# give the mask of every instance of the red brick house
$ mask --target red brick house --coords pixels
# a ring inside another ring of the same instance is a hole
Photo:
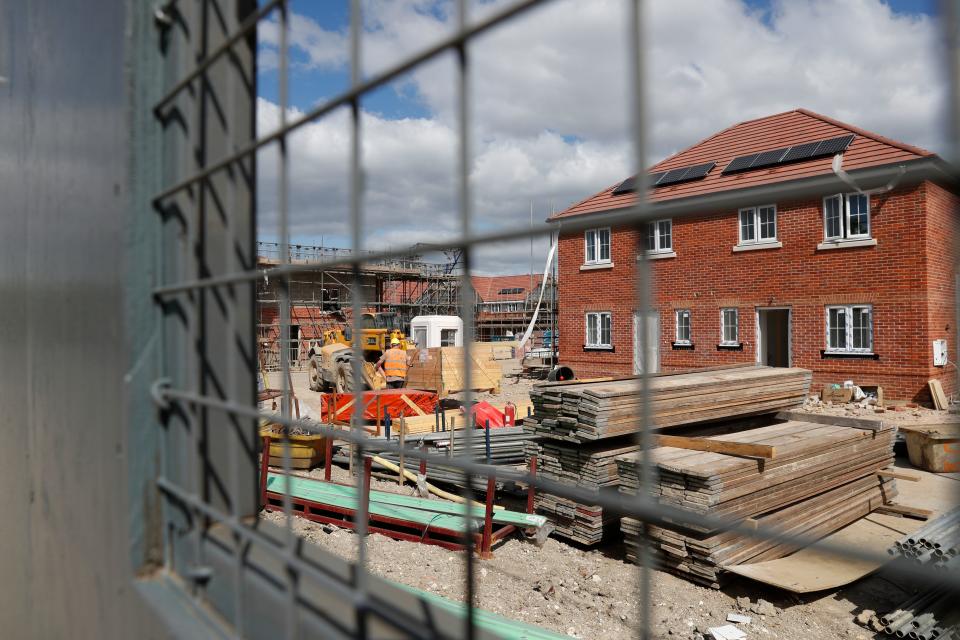
[[[814,385],[852,380],[863,386],[882,385],[887,397],[928,400],[927,380],[938,377],[949,395],[957,392],[957,253],[955,247],[958,199],[944,163],[934,154],[802,109],[736,124],[651,167],[648,198],[656,221],[637,225],[622,216],[636,201],[632,178],[612,186],[551,217],[559,234],[558,297],[565,311],[559,316],[560,360],[581,376],[636,373],[647,360],[654,371],[749,361],[814,370]],[[635,297],[638,251],[642,245],[654,279],[649,323],[652,348],[644,355],[636,348],[639,322]],[[946,340],[947,362],[933,356]]]

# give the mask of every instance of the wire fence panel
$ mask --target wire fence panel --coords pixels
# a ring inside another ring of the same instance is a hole
[[[438,264],[429,277],[459,278],[459,305],[467,363],[476,331],[477,308],[470,275],[479,245],[555,234],[550,224],[482,232],[475,228],[469,177],[471,164],[471,42],[505,22],[517,20],[550,0],[519,0],[472,20],[467,0],[456,1],[456,31],[368,78],[362,74],[363,1],[352,0],[349,33],[350,84],[345,90],[300,115],[289,113],[289,8],[287,0],[201,0],[163,3],[158,10],[158,51],[168,68],[167,91],[154,110],[164,132],[163,156],[165,184],[153,202],[164,223],[159,283],[152,292],[163,321],[164,371],[153,392],[163,420],[162,473],[156,484],[165,499],[162,537],[165,568],[179,579],[185,595],[222,624],[228,635],[259,637],[490,637],[475,625],[476,561],[470,529],[463,531],[466,611],[460,620],[411,595],[393,589],[367,572],[367,505],[361,500],[355,517],[359,543],[357,563],[350,565],[306,546],[293,530],[295,511],[290,489],[292,462],[289,447],[284,447],[283,527],[279,529],[257,520],[261,505],[259,425],[264,418],[288,428],[279,438],[287,445],[289,429],[333,437],[349,446],[355,468],[361,469],[369,442],[359,411],[353,412],[349,431],[298,419],[290,401],[291,367],[302,361],[299,335],[290,335],[291,291],[296,276],[338,269],[337,287],[348,290],[353,337],[362,335],[362,315],[373,294],[361,271],[366,267],[425,268],[407,249],[377,251],[365,247],[361,100],[411,71],[452,52],[456,62],[454,89],[458,120],[456,189],[459,233],[451,243],[418,245],[421,251],[454,251],[463,265],[457,274]],[[513,480],[563,498],[597,505],[647,526],[672,522],[730,531],[762,539],[816,545],[848,557],[877,560],[874,554],[659,504],[652,496],[650,376],[640,375],[636,383],[643,399],[635,416],[641,491],[635,497],[607,489],[596,493],[525,472],[501,469],[470,458],[441,456],[390,442],[377,447],[417,460],[458,468],[464,477],[462,496],[469,505],[475,478]],[[353,244],[349,251],[290,245],[290,134],[330,115],[342,107],[349,109],[349,227]],[[273,131],[256,131],[256,32],[266,19],[279,24],[279,124]],[[635,167],[645,166],[646,132],[642,2],[630,0],[628,13],[630,110]],[[277,243],[255,242],[258,153],[275,152],[278,212]],[[564,234],[604,225],[639,228],[653,218],[642,197],[632,209],[564,223]],[[648,542],[641,535],[637,580],[640,603],[638,636],[651,637],[652,560]],[[640,259],[636,295],[641,353],[645,353],[653,283],[647,259]],[[279,371],[280,399],[279,416],[258,410],[257,375],[261,367]],[[257,322],[257,287],[264,279],[280,283],[269,303],[279,310],[279,332]],[[362,389],[364,355],[359,339],[353,339],[351,365],[355,393]],[[258,341],[275,345],[269,362],[259,362]],[[923,568],[904,566],[903,575],[925,578]],[[471,402],[471,367],[466,367],[466,405]],[[471,451],[474,429],[465,429],[466,451]]]

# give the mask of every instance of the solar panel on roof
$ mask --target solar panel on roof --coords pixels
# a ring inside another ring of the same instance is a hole
[[[684,181],[687,181],[700,178],[705,177],[716,164],[716,161],[693,166],[692,166],[684,177]]]
[[[822,141],[813,154],[818,156],[827,155],[831,155],[842,152],[847,148],[854,138],[854,135],[850,135],[824,140]]]
[[[854,134],[845,136],[805,143],[787,148],[783,148],[735,157],[721,172],[725,174],[769,166],[774,166],[842,152],[847,148],[854,138]]]
[[[701,164],[653,173],[648,176],[650,187],[663,186],[685,182],[705,177],[717,162],[710,162]],[[636,175],[623,181],[612,191],[612,195],[619,195],[636,191]]]
[[[612,195],[619,195],[630,192],[635,191],[635,176],[626,179],[619,185],[613,190]]]
[[[678,183],[683,181],[685,176],[691,167],[681,167],[683,168],[674,169],[667,172],[656,184],[656,186],[665,186],[665,185]]]
[[[750,168],[759,168],[778,164],[789,149],[790,148],[782,148],[763,152],[757,155]]]
[[[723,170],[722,173],[729,173],[746,169],[748,169],[759,154],[754,153],[734,158]]]
[[[781,163],[796,161],[806,159],[811,157],[819,145],[821,141],[815,141],[813,142],[805,143],[791,147],[781,160]]]

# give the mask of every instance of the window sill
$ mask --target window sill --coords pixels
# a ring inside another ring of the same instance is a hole
[[[732,252],[739,252],[770,249],[778,249],[782,247],[782,242],[776,241],[768,242],[763,242],[744,244],[738,244],[732,248]]]
[[[580,271],[611,269],[615,266],[613,262],[603,262],[601,263],[594,263],[582,264],[580,267]]]
[[[677,255],[675,251],[665,251],[661,252],[645,252],[641,255],[645,255],[648,260],[655,260],[664,259],[675,258]],[[640,260],[641,254],[638,254],[637,258],[638,262]]]
[[[586,345],[584,345],[583,348],[584,352],[590,351],[594,351],[615,352],[615,348],[612,346],[587,345]]]
[[[743,343],[721,343],[717,345],[717,351],[743,351]]]
[[[879,355],[875,353],[861,352],[846,352],[821,350],[821,359],[866,359],[879,360]]]
[[[823,242],[817,245],[817,250],[828,250],[875,246],[877,245],[877,240],[872,238],[864,238],[866,239],[846,240],[835,240]]]
[[[673,350],[694,350],[694,344],[689,342],[672,342],[671,345]]]

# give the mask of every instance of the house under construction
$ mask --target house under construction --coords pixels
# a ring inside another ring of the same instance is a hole
[[[460,255],[453,251],[445,253],[442,261],[428,261],[414,247],[407,257],[365,263],[360,270],[360,292],[364,311],[394,315],[395,324],[407,331],[411,319],[420,315],[460,315]],[[302,366],[306,363],[308,341],[321,339],[323,331],[350,325],[352,314],[354,273],[350,264],[336,264],[337,259],[352,255],[352,250],[308,245],[290,245],[291,264],[316,264],[318,268],[294,274],[288,280],[289,302],[289,359],[293,366]],[[523,274],[504,276],[472,276],[471,281],[476,294],[476,339],[484,341],[511,340],[523,335],[540,301],[540,308],[530,343],[531,347],[549,346],[549,337],[554,326],[555,292],[551,286],[540,296],[543,274]],[[263,366],[270,371],[279,365],[282,280],[263,277],[257,284],[258,340]],[[258,241],[258,268],[265,268],[279,264],[279,244]]]
[[[360,268],[359,288],[364,311],[396,314],[395,321],[403,328],[417,315],[454,315],[458,313],[460,264],[458,252],[448,252],[444,262],[429,262],[414,251],[411,255],[401,258],[371,261]],[[336,264],[337,259],[352,255],[352,250],[308,245],[290,245],[290,263],[295,264],[317,264],[317,269],[297,273],[288,279],[290,318],[289,347],[291,363],[296,367],[306,362],[306,341],[319,339],[324,331],[350,324],[352,316],[354,272],[349,264]],[[258,340],[264,367],[272,369],[279,365],[279,354],[282,280],[263,278],[257,284]],[[280,264],[279,244],[258,241],[258,267],[264,268]]]

